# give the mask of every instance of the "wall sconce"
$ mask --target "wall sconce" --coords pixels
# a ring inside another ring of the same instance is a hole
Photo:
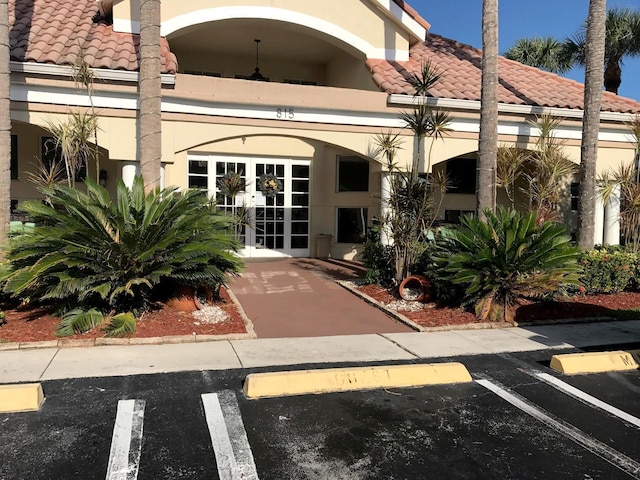
[[[106,187],[108,176],[108,174],[106,170],[105,169],[101,169],[99,172],[99,183],[102,187]]]

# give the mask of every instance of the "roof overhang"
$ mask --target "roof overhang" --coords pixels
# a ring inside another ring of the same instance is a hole
[[[10,64],[10,72],[23,73],[70,78],[73,76],[73,66],[11,61]],[[95,79],[125,82],[137,83],[139,79],[139,72],[135,71],[100,69],[90,68],[93,74]],[[161,74],[161,81],[163,85],[175,85],[176,74]]]
[[[563,108],[534,106],[528,105],[519,105],[498,103],[498,113],[526,115],[538,115],[548,114],[559,117],[568,118],[582,119],[583,115],[583,110]],[[481,101],[427,97],[426,102],[429,106],[457,110],[463,110],[476,112],[480,111]],[[389,106],[410,106],[419,104],[423,102],[423,98],[418,96],[413,96],[402,94],[390,94],[388,100]],[[600,119],[606,121],[610,121],[623,123],[631,121],[638,116],[632,113],[611,112],[603,111],[600,115]]]

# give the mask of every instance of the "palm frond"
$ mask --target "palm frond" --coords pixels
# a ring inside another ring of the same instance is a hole
[[[121,337],[135,334],[137,327],[136,319],[133,313],[128,312],[126,313],[120,313],[111,317],[108,324],[105,328],[106,335],[109,337]]]
[[[102,313],[95,309],[84,310],[80,309],[74,309],[65,314],[57,328],[56,335],[61,337],[70,336],[79,333],[83,333],[101,324],[104,320]]]

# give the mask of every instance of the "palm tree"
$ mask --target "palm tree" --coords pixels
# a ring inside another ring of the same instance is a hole
[[[161,0],[141,0],[140,5],[140,67],[139,90],[140,99],[139,114],[139,141],[140,171],[147,191],[160,186],[161,156],[161,75],[160,42]]]
[[[498,0],[483,0],[482,19],[482,75],[479,146],[477,176],[477,213],[480,218],[485,219],[485,210],[494,210],[496,202],[496,175],[498,123]]]
[[[585,23],[573,37],[562,42],[549,37],[544,38],[536,37],[520,39],[510,49],[505,52],[505,57],[532,66],[556,73],[564,73],[578,65],[586,65],[586,37],[587,27]],[[624,59],[640,55],[640,11],[624,8],[613,8],[606,13],[606,30],[604,84],[606,90],[617,94],[621,81],[622,73],[621,69]]]
[[[510,49],[505,52],[504,56],[509,59],[517,61],[524,64],[559,74],[565,73],[572,69],[573,65],[570,55],[567,55],[566,49],[564,43],[552,37],[539,37],[535,36],[530,38],[524,38],[518,39]]]
[[[10,190],[11,178],[10,171],[11,141],[10,134],[11,130],[10,109],[10,66],[9,23],[8,0],[0,0],[0,245],[6,243],[9,226],[10,206]]]
[[[584,110],[581,147],[580,178],[580,186],[578,216],[578,246],[584,250],[589,250],[594,247],[596,188],[596,165],[598,146],[599,122],[604,75],[606,28],[606,0],[590,0],[587,23],[585,47],[585,71]]]

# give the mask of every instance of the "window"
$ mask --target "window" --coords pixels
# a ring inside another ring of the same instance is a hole
[[[366,239],[366,229],[368,214],[368,208],[337,208],[337,243],[364,243]]]
[[[576,182],[572,182],[570,188],[570,192],[571,210],[573,211],[577,211],[578,209],[579,197],[579,188],[580,184]]]
[[[208,170],[209,164],[207,160],[189,160],[188,177],[188,188],[198,188],[208,190]]]
[[[11,148],[10,169],[11,179],[19,179],[18,153],[18,148],[17,135],[11,135]]]
[[[452,185],[449,193],[458,194],[476,194],[476,160],[469,158],[454,158],[446,161],[446,171]]]
[[[44,165],[47,169],[51,169],[52,165],[59,164],[63,167],[63,174],[66,179],[66,171],[64,168],[64,161],[62,155],[62,151],[61,147],[57,146],[54,137],[41,137],[41,158]],[[86,164],[82,164],[75,174],[75,181],[84,181],[87,175],[87,168]]]
[[[338,171],[337,188],[338,192],[367,192],[369,189],[369,161],[355,156],[339,156],[337,161],[338,165]]]

